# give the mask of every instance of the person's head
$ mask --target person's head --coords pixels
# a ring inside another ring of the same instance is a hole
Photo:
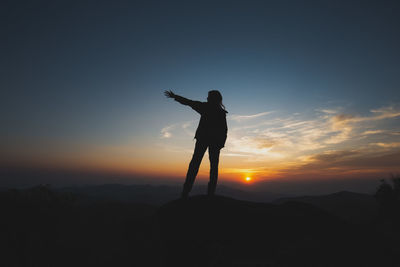
[[[224,111],[225,109],[225,107],[222,102],[222,97],[221,93],[217,90],[212,90],[208,92],[208,96],[207,99],[208,103],[214,104],[220,106]]]

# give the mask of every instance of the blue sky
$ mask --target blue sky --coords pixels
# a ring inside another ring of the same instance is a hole
[[[160,138],[163,128],[199,119],[192,111],[165,99],[162,93],[167,88],[192,99],[205,100],[208,90],[217,89],[222,92],[227,109],[232,116],[251,115],[273,111],[265,120],[289,118],[298,112],[301,121],[322,119],[318,116],[331,116],[326,121],[346,113],[353,118],[364,118],[377,115],[370,110],[389,109],[396,114],[400,100],[400,66],[399,4],[395,1],[123,1],[23,1],[17,3],[10,1],[1,4],[1,30],[3,37],[0,67],[1,98],[0,115],[2,127],[0,144],[5,148],[0,157],[6,161],[34,161],[38,158],[49,159],[58,157],[60,162],[88,153],[84,158],[89,162],[97,162],[97,147],[129,147],[136,150],[157,149],[154,145],[176,146],[187,152],[192,149],[192,140],[180,130],[182,141]],[[102,149],[102,154],[115,153],[116,158],[125,157],[149,163],[153,156],[157,158],[156,164],[163,166],[167,152],[158,156],[147,150],[142,156]],[[386,130],[397,132],[398,120],[396,116],[373,127],[371,131]],[[390,137],[379,135],[375,143],[397,143],[399,138],[395,135]],[[184,163],[175,167],[184,169],[189,152],[169,156]],[[345,150],[349,147],[329,147],[328,151]],[[320,113],[324,109],[335,113]],[[233,147],[226,147],[228,154]]]

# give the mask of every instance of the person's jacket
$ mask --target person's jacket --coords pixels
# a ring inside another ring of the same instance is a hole
[[[219,105],[217,105],[207,102],[194,101],[181,96],[175,95],[174,99],[180,103],[189,106],[196,111],[201,115],[200,121],[198,127],[196,131],[195,138],[199,141],[205,142],[211,145],[214,145],[220,148],[224,147],[226,140],[227,136],[227,132],[226,111]]]

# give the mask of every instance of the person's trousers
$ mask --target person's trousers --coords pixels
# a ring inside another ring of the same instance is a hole
[[[188,169],[185,182],[183,188],[182,197],[187,197],[192,188],[194,182],[200,166],[203,156],[208,147],[208,149],[210,164],[210,180],[208,184],[208,195],[214,195],[217,183],[218,175],[218,168],[220,151],[220,147],[208,144],[208,143],[197,140],[196,143],[194,153]]]

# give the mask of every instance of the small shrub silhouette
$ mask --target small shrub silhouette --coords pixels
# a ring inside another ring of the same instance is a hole
[[[391,183],[389,183],[384,179],[381,180],[381,183],[376,192],[375,195],[376,200],[379,206],[379,213],[380,219],[389,221],[398,224],[400,221],[400,174],[391,176]]]

